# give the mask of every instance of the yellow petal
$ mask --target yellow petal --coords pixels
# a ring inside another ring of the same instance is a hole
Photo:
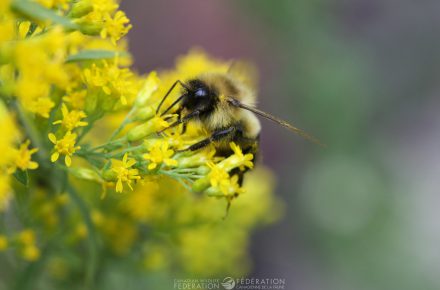
[[[34,148],[28,151],[30,152],[28,153],[32,154],[38,152],[39,149],[38,148]]]
[[[121,95],[120,99],[122,104],[124,105],[128,105],[126,104],[128,103],[126,97],[122,95]]]
[[[21,22],[19,26],[19,30],[18,31],[21,38],[25,38],[29,30],[31,23],[30,21],[25,21]]]
[[[148,165],[148,169],[151,170],[155,169],[157,166],[157,164],[155,163],[151,163]]]
[[[28,168],[31,169],[37,169],[39,165],[37,164],[39,163],[35,162],[31,161],[29,164]]]
[[[136,162],[136,160],[132,159],[130,159],[126,164],[127,167],[129,167],[133,166]]]
[[[48,136],[49,140],[54,144],[58,143],[57,142],[57,139],[53,133],[49,133]]]
[[[102,39],[103,37],[103,39],[107,37],[107,30],[106,29],[102,29],[100,35]]]
[[[171,159],[165,159],[164,162],[166,165],[171,166],[176,166],[178,164],[177,160]]]
[[[59,153],[58,152],[54,152],[51,156],[51,162],[56,162],[57,161],[59,157]]]
[[[121,192],[123,191],[123,187],[122,182],[119,178],[116,184],[116,192]]]
[[[65,163],[67,167],[70,167],[71,163],[71,157],[68,155],[66,155],[65,158]]]

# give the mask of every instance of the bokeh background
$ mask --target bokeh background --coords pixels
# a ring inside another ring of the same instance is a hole
[[[177,57],[196,45],[216,57],[252,60],[260,70],[259,107],[284,118],[319,137],[328,147],[324,149],[309,143],[268,122],[263,121],[262,147],[264,162],[275,171],[278,180],[277,193],[286,203],[286,214],[280,222],[257,232],[253,237],[251,246],[253,269],[249,276],[259,278],[287,278],[288,289],[440,289],[440,224],[439,220],[440,188],[440,84],[440,2],[435,0],[416,1],[408,0],[283,0],[271,1],[263,0],[217,1],[195,0],[173,1],[129,1],[121,3],[134,27],[129,34],[130,48],[138,71],[145,72],[162,67],[171,67]]]

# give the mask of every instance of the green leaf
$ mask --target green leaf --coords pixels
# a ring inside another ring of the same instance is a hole
[[[14,11],[19,14],[27,18],[35,20],[44,21],[49,20],[53,22],[61,25],[67,28],[76,30],[80,28],[78,25],[72,22],[68,18],[61,16],[57,14],[52,10],[44,7],[37,3],[24,0],[17,0],[13,1],[11,6]]]
[[[67,57],[66,62],[72,62],[87,61],[91,60],[108,59],[114,58],[119,56],[120,57],[128,57],[129,55],[128,53],[124,52],[113,51],[107,50],[85,50],[78,52],[79,53]]]
[[[14,174],[13,174],[16,179],[25,186],[27,187],[28,185],[29,177],[28,179],[28,174],[27,170],[25,170],[17,169]]]

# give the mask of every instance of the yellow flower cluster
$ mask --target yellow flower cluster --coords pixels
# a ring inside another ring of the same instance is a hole
[[[254,156],[243,153],[240,147],[231,142],[232,155],[218,158],[214,146],[192,152],[182,150],[206,137],[208,133],[190,121],[184,133],[181,127],[168,128],[178,117],[172,112],[164,116],[156,116],[156,110],[164,95],[177,79],[185,82],[205,72],[226,72],[231,63],[213,59],[198,49],[177,59],[175,68],[157,73],[153,71],[142,77],[130,68],[131,61],[124,37],[131,28],[128,19],[115,0],[9,0],[0,2],[0,126],[3,130],[0,146],[0,251],[14,250],[18,259],[47,261],[48,272],[67,283],[79,283],[75,277],[82,275],[86,283],[99,283],[96,277],[97,265],[116,262],[130,263],[131,270],[141,265],[148,271],[178,271],[184,274],[209,276],[227,273],[243,274],[247,269],[247,246],[250,232],[259,224],[275,220],[273,213],[278,204],[271,194],[272,184],[270,174],[263,167],[246,174],[244,187],[240,186],[237,172],[252,169]],[[13,268],[21,264],[0,255],[0,262]],[[175,89],[164,103],[166,107],[177,97],[179,92]],[[234,209],[223,223],[219,223],[233,200]],[[139,260],[124,259],[129,255]]]
[[[21,253],[24,259],[28,260],[29,261],[34,261],[38,259],[40,255],[40,251],[36,245],[36,239],[34,231],[30,229],[26,229],[19,233],[18,237],[17,239],[20,244],[21,248]]]

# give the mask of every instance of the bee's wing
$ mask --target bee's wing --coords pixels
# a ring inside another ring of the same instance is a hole
[[[258,71],[254,65],[250,62],[241,60],[236,60],[232,61],[228,69],[227,73],[233,77],[239,80],[254,91],[256,87],[257,89],[258,81]]]
[[[285,121],[278,118],[270,114],[250,106],[246,105],[235,99],[231,98],[230,99],[230,103],[234,106],[247,110],[248,110],[256,114],[272,121],[288,129],[292,132],[302,137],[307,140],[324,147],[326,147],[326,145],[322,143],[316,138],[302,130],[290,124]]]

